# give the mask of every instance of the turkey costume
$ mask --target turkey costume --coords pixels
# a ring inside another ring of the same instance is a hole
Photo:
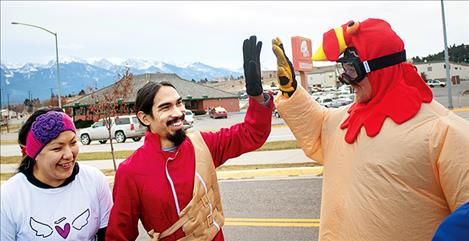
[[[469,123],[433,100],[432,93],[411,64],[405,61],[367,73],[372,89],[372,99],[366,103],[356,103],[336,109],[321,107],[300,85],[290,97],[279,94],[275,100],[278,111],[294,134],[299,144],[307,156],[324,166],[324,172],[319,240],[375,240],[388,241],[430,240],[441,221],[463,204],[469,201]],[[378,19],[368,19],[362,22],[350,22],[323,34],[323,43],[315,54],[313,60],[337,61],[347,47],[355,48],[362,63],[385,56],[399,54],[405,56],[404,43],[385,21]]]

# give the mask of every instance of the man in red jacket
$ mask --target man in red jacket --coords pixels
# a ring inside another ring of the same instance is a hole
[[[271,118],[273,106],[272,96],[263,93],[259,57],[263,42],[257,42],[255,35],[243,42],[244,70],[246,85],[246,90],[249,96],[249,105],[244,122],[213,132],[197,132],[187,137],[183,127],[185,108],[181,97],[173,86],[168,82],[150,83],[139,89],[135,105],[138,118],[149,130],[146,134],[144,144],[119,166],[116,174],[113,192],[114,204],[111,213],[106,235],[106,240],[135,240],[138,235],[138,219],[149,233],[153,240],[214,240],[219,241],[224,239],[221,227],[224,221],[215,169],[229,159],[259,148],[266,141],[271,129]]]

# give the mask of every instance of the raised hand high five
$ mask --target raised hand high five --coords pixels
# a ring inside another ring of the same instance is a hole
[[[260,40],[258,43],[255,34],[248,39],[245,39],[243,43],[243,52],[244,64],[243,64],[245,80],[246,87],[246,91],[249,96],[258,96],[262,94],[263,90],[261,81],[260,58],[260,54],[262,46],[262,42]]]
[[[279,88],[282,92],[285,97],[289,97],[293,94],[297,87],[297,83],[293,66],[289,59],[286,55],[281,41],[278,37],[272,40],[272,49],[277,59],[277,74],[279,81],[280,86]]]

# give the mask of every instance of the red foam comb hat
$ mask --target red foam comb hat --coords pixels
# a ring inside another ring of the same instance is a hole
[[[388,117],[397,124],[401,124],[413,118],[419,111],[422,103],[430,103],[433,98],[432,93],[412,64],[405,62],[368,72],[367,76],[372,86],[372,99],[367,103],[354,103],[348,111],[349,116],[341,125],[341,129],[348,129],[345,138],[346,142],[353,143],[360,132],[361,126],[365,128],[367,136],[374,137],[380,133],[384,121]],[[337,28],[327,31],[323,36],[323,42],[311,59],[318,61],[337,61],[341,54],[349,47],[355,48],[361,61],[367,61],[404,51],[404,43],[387,22],[380,19],[368,19],[362,22],[351,21]]]

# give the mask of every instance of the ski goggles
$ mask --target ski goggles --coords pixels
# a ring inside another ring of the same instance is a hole
[[[343,83],[348,85],[353,84],[357,84],[363,80],[369,72],[387,67],[401,63],[406,61],[406,55],[405,50],[400,52],[365,61],[362,62],[359,58],[355,48],[349,47],[344,52],[344,56],[338,59],[336,63],[340,63],[337,70],[339,75],[339,80]]]

